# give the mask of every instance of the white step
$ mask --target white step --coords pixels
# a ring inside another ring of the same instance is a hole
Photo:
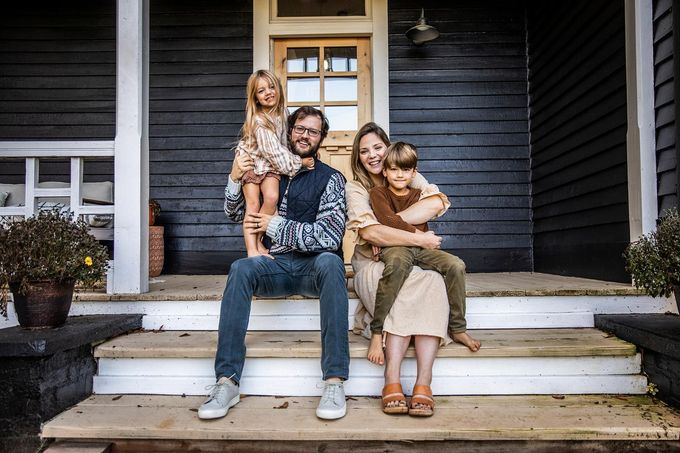
[[[673,310],[673,301],[669,299],[638,295],[624,295],[596,296],[581,295],[577,296],[549,296],[467,297],[467,315],[468,327],[472,329],[539,328],[594,327],[594,314],[662,313]],[[144,313],[143,327],[147,329],[184,330],[217,330],[221,302],[217,300],[135,300],[131,301],[74,301],[69,315]],[[257,299],[253,301],[249,326],[249,330],[319,330],[319,299],[291,298],[278,299]],[[9,319],[0,321],[0,327],[9,327],[17,324],[12,302],[8,306]],[[349,300],[348,320],[351,329],[355,308],[360,302],[356,297]]]
[[[476,354],[459,345],[450,345],[441,349],[433,371],[433,390],[440,395],[579,394],[609,393],[632,394],[646,393],[646,377],[640,375],[640,357],[634,346],[593,329],[540,329],[532,330],[477,331],[471,333],[483,342],[483,348]],[[140,394],[205,395],[207,386],[214,384],[215,332],[147,332],[119,338],[99,346],[95,353],[99,360],[99,373],[94,379],[94,392],[101,394],[135,393]],[[242,379],[241,393],[256,395],[283,395],[318,396],[322,390],[317,386],[321,382],[319,332],[252,332],[247,337],[248,353]],[[348,395],[380,396],[383,383],[383,368],[366,361],[367,340],[350,333],[350,378],[345,385]],[[402,382],[407,389],[415,384],[416,366],[412,349],[403,365]]]

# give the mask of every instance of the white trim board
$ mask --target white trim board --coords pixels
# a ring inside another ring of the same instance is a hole
[[[93,157],[114,157],[114,142],[109,140],[81,141],[65,141],[0,141],[0,157],[23,158],[30,157],[34,158],[47,157],[80,157],[84,158]]]
[[[467,313],[468,327],[472,329],[588,327],[594,327],[594,314],[620,314],[677,312],[673,299],[642,296],[524,296],[520,297],[471,297],[467,299]],[[114,314],[144,313],[143,327],[149,329],[182,330],[217,330],[221,301],[112,301],[108,302],[74,301],[69,315]],[[319,330],[319,299],[259,299],[252,304],[249,330]],[[0,328],[18,325],[12,302],[8,306],[9,319],[0,319]],[[353,324],[354,311],[360,300],[354,298],[349,300],[348,318],[350,329]]]
[[[433,391],[439,395],[558,394],[604,393],[637,394],[646,393],[647,379],[640,374],[640,355],[628,357],[529,357],[507,358],[438,358],[434,365]],[[94,377],[94,393],[103,394],[140,393],[147,394],[206,395],[205,387],[214,384],[214,359],[201,359],[99,359],[99,374]],[[320,396],[321,390],[320,383],[322,379],[318,358],[298,359],[246,359],[241,382],[241,393],[255,395]],[[383,368],[364,360],[353,359],[350,363],[349,380],[344,384],[348,395],[380,395],[384,383]],[[416,363],[414,358],[406,358],[401,373],[403,387],[408,390],[415,384]]]

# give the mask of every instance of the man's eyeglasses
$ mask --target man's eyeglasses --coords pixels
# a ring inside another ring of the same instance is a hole
[[[292,128],[297,134],[302,135],[306,132],[308,132],[309,136],[312,137],[317,137],[320,135],[321,131],[317,129],[312,128],[308,128],[301,125],[296,125]]]

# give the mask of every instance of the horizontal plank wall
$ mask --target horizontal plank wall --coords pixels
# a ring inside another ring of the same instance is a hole
[[[621,255],[629,240],[627,195],[626,114],[624,1],[588,0],[549,2],[534,0],[529,3],[527,20],[528,34],[532,193],[534,229],[534,270],[540,272],[625,281],[629,278],[625,272]]]
[[[200,274],[226,273],[230,262],[245,255],[240,225],[229,223],[223,211],[224,189],[233,156],[231,149],[235,144],[244,118],[246,81],[252,69],[252,1],[195,0],[157,0],[151,2],[150,71],[150,197],[159,200],[162,210],[159,222],[165,226],[165,273]]]
[[[444,237],[443,247],[464,259],[470,272],[531,271],[531,220],[528,133],[525,5],[523,1],[437,1],[394,0],[389,2],[389,82],[391,139],[411,142],[419,148],[419,169],[429,181],[437,184],[451,198],[452,206],[443,217],[430,224],[430,228]],[[421,6],[425,8],[428,23],[436,27],[442,35],[436,40],[417,47],[403,35],[420,17]]]
[[[658,183],[657,188],[659,209],[660,213],[671,207],[678,206],[679,200],[678,196],[677,133],[675,125],[675,119],[678,106],[675,101],[675,88],[678,82],[674,75],[678,67],[678,63],[674,57],[674,42],[680,42],[674,32],[674,17],[678,17],[678,11],[674,11],[672,0],[653,0],[653,8],[654,54],[655,114],[657,165]]]
[[[74,0],[66,2],[41,1],[19,2],[5,2],[0,17],[0,140],[79,140],[98,139],[113,140],[115,132],[115,80],[116,0],[89,1],[85,0]],[[0,183],[24,183],[25,166],[23,160],[0,160]],[[106,162],[85,162],[85,181],[113,180],[113,160]],[[41,180],[68,181],[71,163],[61,160],[41,165]]]

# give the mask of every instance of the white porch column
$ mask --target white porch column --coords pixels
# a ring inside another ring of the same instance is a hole
[[[148,141],[148,39],[149,17],[148,0],[117,0],[117,57],[116,80],[116,129],[114,163],[115,195],[113,293],[140,293],[148,291],[148,208],[149,186]]]
[[[657,187],[655,135],[654,88],[653,40],[652,0],[625,0],[626,57],[627,115],[628,130],[627,137],[628,193],[630,236],[631,241],[635,241],[642,235],[654,230],[658,213],[657,202]]]

